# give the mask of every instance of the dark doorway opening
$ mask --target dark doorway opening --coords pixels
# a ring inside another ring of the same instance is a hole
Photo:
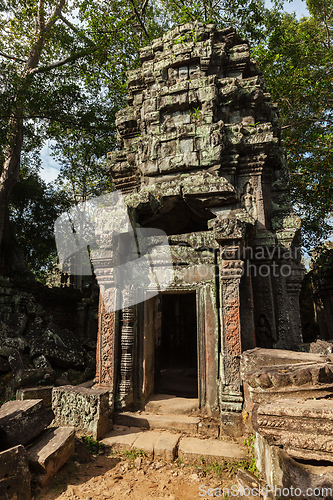
[[[162,294],[161,336],[155,344],[155,393],[162,394],[168,394],[183,397],[198,398],[197,345],[196,295],[195,293],[166,294]]]

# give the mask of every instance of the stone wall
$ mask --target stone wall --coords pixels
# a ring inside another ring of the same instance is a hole
[[[333,340],[333,242],[329,241],[311,252],[310,270],[305,277],[302,287],[300,301],[303,333],[305,342],[312,342],[317,338],[324,340]]]

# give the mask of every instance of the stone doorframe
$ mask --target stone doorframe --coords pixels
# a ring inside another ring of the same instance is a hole
[[[219,329],[218,312],[215,283],[203,282],[194,286],[191,284],[179,284],[169,287],[167,291],[152,298],[148,297],[144,304],[144,328],[143,367],[142,393],[145,398],[152,394],[154,389],[151,381],[153,376],[154,364],[154,359],[153,344],[155,337],[155,332],[159,327],[161,317],[157,317],[159,313],[156,306],[156,302],[160,300],[161,295],[170,294],[187,293],[196,292],[196,298],[197,334],[198,396],[200,408],[204,408],[210,413],[218,408],[218,369]]]

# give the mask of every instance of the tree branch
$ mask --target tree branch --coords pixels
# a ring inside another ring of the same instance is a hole
[[[131,3],[133,7],[134,11],[139,23],[143,30],[148,40],[150,40],[150,37],[143,22],[142,17],[138,11],[135,5],[134,0],[130,0]]]
[[[66,0],[60,0],[58,4],[53,12],[50,17],[47,23],[45,24],[44,29],[44,30],[40,32],[44,34],[48,32],[49,32],[60,16],[63,8],[65,6]]]
[[[13,56],[8,55],[0,51],[0,56],[2,56],[8,59],[13,60],[17,62],[25,63],[27,62],[23,60]]]
[[[33,69],[30,73],[31,75],[39,73],[44,73],[49,71],[58,67],[60,67],[68,63],[73,62],[97,50],[99,48],[96,46],[92,49],[88,50],[84,50],[82,51],[55,62],[48,65],[42,66],[38,68]]]
[[[149,0],[145,0],[141,8],[140,14],[141,16],[143,15],[146,8]]]
[[[173,0],[173,2],[177,7],[181,9],[185,9],[189,17],[194,21],[196,21],[196,19],[195,17],[190,11],[182,0],[179,3],[177,0]]]
[[[87,37],[86,37],[84,33],[83,33],[69,21],[63,17],[62,13],[60,13],[59,18],[73,31],[78,35],[84,39],[87,43],[93,46],[95,46],[94,42],[93,42]]]
[[[38,10],[38,20],[39,28],[40,32],[43,32],[45,28],[45,24],[44,9],[44,0],[40,0]]]

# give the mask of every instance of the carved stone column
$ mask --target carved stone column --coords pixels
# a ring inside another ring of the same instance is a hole
[[[221,410],[236,411],[240,411],[242,408],[243,399],[241,391],[241,383],[239,369],[240,356],[242,351],[241,342],[240,301],[239,285],[243,269],[243,261],[237,258],[239,252],[240,246],[222,246],[221,251],[220,290],[221,306],[220,310],[221,320],[221,358],[220,373],[221,377],[220,396],[220,404]]]
[[[220,285],[220,309],[221,343],[219,375],[220,377],[220,409],[223,411],[241,411],[243,400],[239,367],[240,357],[242,351],[241,338],[240,299],[240,282],[243,271],[244,263],[242,259],[242,253],[245,242],[246,224],[235,217],[230,219],[218,219],[214,222],[215,238],[220,246],[220,271],[219,275]]]
[[[135,330],[135,317],[136,307],[135,305],[122,309],[121,330],[121,348],[120,371],[120,380],[118,394],[119,399],[116,404],[120,408],[128,407],[133,401],[133,386],[132,382],[133,362],[133,353]],[[131,292],[123,291],[123,295]]]
[[[91,250],[91,256],[94,267],[94,271],[99,283],[100,289],[98,319],[97,349],[96,358],[96,381],[98,387],[105,387],[109,388],[111,395],[111,400],[114,401],[115,386],[116,382],[117,336],[118,317],[115,305],[117,300],[117,290],[115,287],[113,269],[113,250],[107,249]]]

